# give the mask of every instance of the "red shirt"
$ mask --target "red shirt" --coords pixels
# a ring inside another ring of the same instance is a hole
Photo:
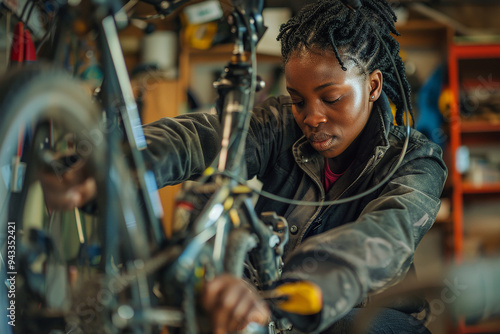
[[[333,173],[330,169],[327,158],[325,158],[324,161],[324,171],[323,184],[325,191],[326,192],[330,191],[329,190],[337,180],[337,179],[345,173],[345,170],[343,173],[339,174]]]

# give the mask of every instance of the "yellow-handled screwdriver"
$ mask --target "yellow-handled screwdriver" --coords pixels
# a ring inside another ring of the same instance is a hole
[[[273,302],[276,307],[286,312],[302,315],[312,315],[320,312],[323,306],[323,302],[321,289],[314,283],[307,281],[298,281],[294,282],[288,282],[280,285],[274,289],[262,292],[262,297],[266,300]]]

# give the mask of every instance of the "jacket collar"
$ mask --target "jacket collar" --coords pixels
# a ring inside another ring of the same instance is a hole
[[[374,105],[372,112],[366,126],[361,135],[362,137],[362,143],[366,143],[366,145],[360,145],[357,155],[359,161],[367,161],[371,155],[375,154],[375,158],[386,152],[389,146],[389,142],[388,138],[390,130],[392,126],[393,118],[391,107],[388,99],[385,93],[382,91],[381,95]]]

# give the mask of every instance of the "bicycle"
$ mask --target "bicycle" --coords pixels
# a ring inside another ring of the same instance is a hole
[[[258,84],[255,69],[255,44],[264,29],[261,13],[262,2],[234,1],[234,11],[229,20],[235,34],[235,53],[218,85],[222,108],[221,121],[225,129],[218,173],[207,172],[196,186],[186,189],[178,209],[190,228],[168,243],[159,227],[160,208],[156,201],[152,175],[148,173],[140,152],[145,144],[135,103],[117,37],[117,28],[126,18],[118,1],[111,0],[103,2],[82,3],[84,9],[65,4],[59,8],[58,17],[63,20],[52,59],[56,63],[61,60],[64,38],[71,30],[67,28],[83,13],[91,13],[93,19],[91,29],[100,31],[100,49],[105,71],[103,84],[99,97],[102,103],[93,102],[76,81],[61,70],[27,66],[4,77],[0,99],[3,120],[0,126],[0,162],[9,182],[3,184],[0,193],[3,204],[0,213],[2,231],[7,231],[0,239],[3,261],[2,282],[12,273],[14,279],[0,295],[3,305],[9,305],[13,285],[19,294],[25,293],[19,332],[63,331],[156,333],[164,326],[175,327],[186,333],[200,333],[195,320],[199,315],[194,298],[196,286],[210,277],[227,271],[240,276],[245,272],[261,288],[270,288],[279,277],[283,247],[287,239],[286,220],[271,214],[258,218],[249,197],[251,190],[234,180],[245,173],[239,168],[254,94]],[[50,221],[29,231],[21,209],[36,185],[37,167],[55,170],[61,175],[69,168],[76,168],[84,163],[104,190],[98,192],[98,223],[82,222],[81,212],[74,212],[78,249],[69,254],[63,246],[65,223],[56,221],[57,213],[47,212]],[[7,334],[14,329],[2,317],[0,324]],[[210,198],[206,206],[199,202],[199,193]],[[175,0],[168,8],[175,9],[186,1]],[[59,157],[57,152],[59,148],[73,153]],[[159,282],[168,287],[159,292],[155,287]],[[49,283],[51,278],[58,278],[57,287]],[[29,136],[19,135],[19,129],[27,132]],[[11,249],[10,240],[15,240],[15,247]],[[250,63],[244,56],[250,52]],[[16,226],[13,234],[8,226]],[[254,333],[268,330],[257,328]],[[245,261],[248,252],[251,262]],[[96,299],[89,302],[88,295]],[[120,239],[112,239],[118,233]]]

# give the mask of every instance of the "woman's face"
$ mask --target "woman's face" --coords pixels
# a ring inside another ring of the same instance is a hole
[[[314,149],[327,158],[335,158],[344,152],[362,131],[368,120],[374,101],[379,97],[382,84],[382,75],[378,70],[369,75],[363,75],[358,67],[351,61],[344,62],[348,71],[342,70],[333,52],[316,49],[304,49],[294,52],[285,66],[285,73],[287,90],[291,97],[293,105],[292,110],[296,121]]]

